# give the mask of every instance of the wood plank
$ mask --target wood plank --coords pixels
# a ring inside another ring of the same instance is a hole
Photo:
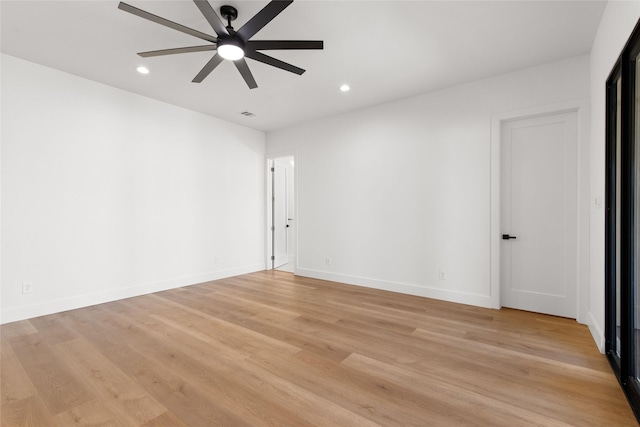
[[[154,339],[154,346],[142,335],[130,330],[130,345],[145,354],[164,363],[171,371],[188,380],[189,384],[197,385],[215,400],[243,413],[243,419],[251,420],[251,425],[339,425],[362,426],[373,424],[341,407],[312,394],[290,382],[284,381],[269,371],[248,364],[231,354],[213,353],[202,347],[202,343],[193,341],[191,334],[175,334],[171,335],[149,332]],[[270,354],[282,354],[287,358],[293,352],[274,352],[263,349]],[[238,401],[244,401],[247,407],[239,407]],[[228,372],[234,372],[233,377],[227,376]],[[175,349],[176,343],[180,350]],[[303,418],[297,414],[304,414]]]
[[[95,399],[77,406],[55,416],[55,420],[62,426],[75,426],[98,427],[123,427],[130,425],[121,420],[117,419],[107,406],[100,399]]]
[[[444,420],[456,425],[465,424],[471,424],[500,426],[528,426],[551,425],[559,427],[571,425],[549,417],[545,414],[536,413],[525,408],[520,408],[487,396],[430,376],[422,376],[410,371],[357,354],[354,354],[341,363],[354,370],[375,378],[380,382],[394,385],[386,387],[403,387],[425,396],[429,400],[433,400],[437,406],[448,408],[447,414],[457,407],[461,409],[459,413],[461,417],[471,416],[471,418],[454,419],[451,414],[449,419]]]
[[[9,344],[6,343],[0,346],[0,405],[2,406],[34,396],[37,394],[36,390],[16,355]]]
[[[4,340],[6,339],[38,332],[36,328],[33,326],[29,320],[24,320],[1,325],[0,326],[0,334]]]
[[[190,427],[183,422],[170,412],[164,412],[164,413],[152,419],[141,425],[141,427]]]
[[[2,406],[0,413],[0,424],[4,427],[40,427],[44,426],[51,427],[55,427],[60,425],[49,413],[40,398],[36,395],[19,400],[13,401]]]
[[[187,424],[208,426],[227,425],[242,426],[249,425],[231,411],[221,405],[199,387],[191,385],[188,380],[174,373],[159,361],[149,357],[128,345],[131,341],[126,332],[129,326],[122,330],[116,321],[110,320],[108,313],[96,306],[86,309],[75,311],[68,317],[66,321],[72,321],[76,329],[83,337],[89,341],[112,363],[132,378],[158,401],[177,417]]]
[[[223,335],[225,340],[238,340],[243,341],[242,347],[255,346],[249,338],[240,338],[244,335],[249,335],[255,339],[263,340],[268,339],[272,343],[277,342],[288,347],[293,347],[297,349],[306,349],[336,360],[342,360],[351,353],[347,350],[334,344],[331,340],[323,339],[298,333],[294,328],[289,326],[289,322],[281,322],[281,318],[275,321],[267,318],[260,319],[256,316],[246,316],[229,320],[226,316],[223,323],[212,314],[209,306],[204,302],[187,299],[181,299],[182,309],[189,310],[201,317],[205,316],[212,321],[224,328],[231,328],[237,332],[233,335]]]
[[[453,425],[456,416],[449,413],[446,407],[437,402],[429,402],[422,400],[420,396],[406,393],[401,387],[395,388],[352,370],[344,369],[340,363],[323,357],[314,352],[302,351],[292,359],[284,359],[267,355],[255,355],[249,361],[264,368],[277,372],[287,380],[343,407],[348,410],[383,426],[423,426],[426,418],[430,425]]]
[[[30,322],[41,335],[50,345],[54,345],[58,343],[73,340],[78,336],[75,332],[67,328],[61,320],[67,315],[64,312],[31,319]]]
[[[38,392],[38,396],[44,403],[51,415],[56,415],[94,398],[91,392],[83,386],[73,373],[73,369],[61,355],[45,341],[39,333],[13,337],[8,340],[16,356]]]
[[[139,425],[155,418],[167,410],[133,379],[116,367],[89,342],[81,338],[58,344],[59,351],[73,364],[75,370],[80,373],[80,379],[85,381],[85,385],[96,392],[105,408],[116,417],[126,420],[127,424]],[[69,411],[73,419],[75,412]]]

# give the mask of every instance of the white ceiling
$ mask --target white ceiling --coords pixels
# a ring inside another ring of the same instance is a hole
[[[269,51],[270,55],[308,70],[302,77],[247,59],[259,87],[250,91],[234,66],[226,60],[200,84],[190,82],[211,56],[212,51],[143,59],[136,52],[204,44],[201,40],[148,21],[117,9],[118,1],[28,1],[1,1],[1,5],[1,52],[89,79],[264,131],[268,131],[344,112],[589,52],[606,2],[592,1],[296,1],[251,39],[274,39],[325,40],[325,50],[297,51]],[[189,0],[169,1],[131,0],[130,4],[178,23],[215,35],[193,2]],[[237,29],[265,5],[268,1],[210,0],[217,13],[222,4],[234,5],[240,13],[233,26]],[[146,77],[135,72],[138,65],[146,65],[152,72]],[[343,94],[338,87],[347,82],[353,90]],[[255,118],[241,115],[242,111],[254,112]]]

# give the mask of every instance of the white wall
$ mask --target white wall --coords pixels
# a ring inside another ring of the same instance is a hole
[[[581,56],[447,89],[348,113],[267,134],[267,153],[296,152],[298,211],[297,223],[298,241],[298,274],[484,306],[492,306],[490,245],[491,205],[491,132],[492,114],[548,105],[576,99],[589,101],[589,57]],[[587,238],[581,242],[581,268],[588,272]],[[581,156],[588,155],[588,131],[581,139]],[[585,273],[581,278],[586,294],[588,277]],[[439,280],[438,270],[446,271],[446,280]],[[586,223],[588,212],[580,212]],[[588,188],[589,177],[582,176]]]
[[[2,59],[1,247],[2,252],[1,321],[6,322],[257,270],[264,269],[264,133],[252,130],[4,55]],[[22,282],[32,282],[34,292],[22,295]]]
[[[609,1],[602,18],[593,46],[590,59],[591,73],[591,109],[592,113],[591,128],[591,199],[600,198],[604,201],[605,175],[605,86],[607,78],[640,17],[640,1]],[[591,243],[590,248],[590,312],[592,316],[590,323],[591,331],[602,352],[604,347],[604,209],[596,207],[592,202],[590,228]]]

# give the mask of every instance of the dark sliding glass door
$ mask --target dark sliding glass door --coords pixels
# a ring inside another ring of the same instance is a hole
[[[618,64],[612,73],[607,85],[607,112],[606,179],[607,183],[606,190],[606,250],[607,300],[607,314],[610,319],[607,323],[607,349],[616,365],[620,370],[621,346],[621,289],[620,280],[621,268],[620,264],[621,230],[621,169],[621,107],[620,103],[621,87],[620,68]]]
[[[613,369],[638,419],[640,420],[640,26],[637,25],[607,81],[606,108],[606,198],[605,231],[606,329],[606,352]]]
[[[634,297],[633,312],[633,319],[634,327],[633,331],[634,349],[634,370],[637,389],[640,389],[638,380],[640,379],[640,104],[640,39],[639,37],[633,47],[631,60],[632,64],[629,77],[633,79],[633,97],[631,109],[629,113],[631,117],[632,134],[630,136],[633,142],[632,147],[633,163],[631,169],[633,176],[633,236],[633,258],[630,266],[633,276],[632,280],[634,285],[633,293]]]

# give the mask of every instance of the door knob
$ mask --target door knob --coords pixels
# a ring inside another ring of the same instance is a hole
[[[503,234],[502,237],[503,240],[516,239],[516,236],[511,236],[508,234]]]

